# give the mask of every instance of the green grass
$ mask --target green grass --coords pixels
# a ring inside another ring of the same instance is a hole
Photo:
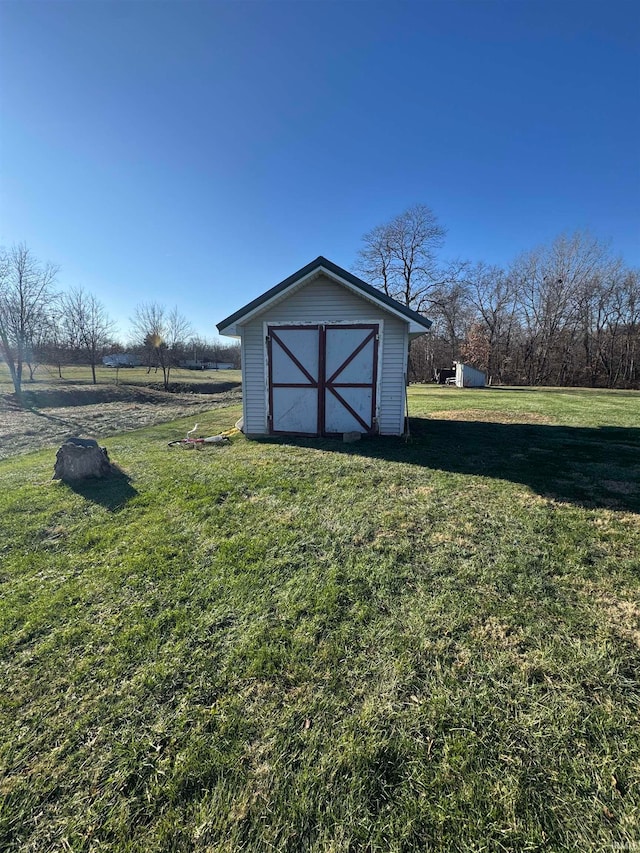
[[[248,441],[238,435],[230,446],[196,452],[166,446],[191,420],[125,434],[104,441],[123,475],[74,489],[50,480],[55,453],[46,451],[0,463],[0,848],[8,850],[139,851],[468,851],[603,850],[640,839],[640,633],[638,593],[640,524],[640,394],[590,391],[470,391],[412,388],[412,440],[378,439],[347,445],[331,441]],[[201,423],[204,435],[232,426],[240,411],[219,408]]]
[[[33,382],[29,381],[28,369],[24,368],[23,379],[23,391],[28,393],[46,390],[64,389],[67,385],[92,385],[91,368],[87,365],[71,365],[62,367],[62,379],[58,375],[57,368],[50,365],[41,365],[36,370]],[[163,377],[161,370],[148,372],[146,367],[124,368],[117,369],[99,366],[96,369],[96,380],[99,385],[115,385],[117,380],[118,384],[153,385],[162,387]],[[170,385],[182,385],[205,386],[213,383],[240,382],[241,370],[209,370],[203,371],[172,368],[170,374]],[[7,365],[0,362],[0,393],[10,393],[14,391]]]

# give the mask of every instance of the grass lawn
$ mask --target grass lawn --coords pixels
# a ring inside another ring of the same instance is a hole
[[[191,451],[165,445],[192,425],[192,419],[127,433],[103,441],[123,473],[110,481],[73,487],[52,481],[53,449],[0,462],[0,849],[10,851],[363,851],[548,851],[630,849],[640,838],[640,393],[559,389],[466,391],[418,386],[411,388],[412,438],[364,440],[352,446],[328,440],[248,441],[237,435],[230,446]],[[240,411],[232,406],[199,418],[204,435],[232,426]]]
[[[27,395],[53,389],[63,389],[70,385],[93,385],[91,370],[89,365],[70,365],[62,367],[62,379],[58,375],[57,368],[52,365],[41,365],[36,370],[33,381],[29,381],[29,371],[24,367],[22,389]],[[147,367],[122,368],[118,370],[100,365],[96,367],[96,384],[110,386],[117,384],[128,384],[163,387],[163,375],[160,369],[147,372]],[[241,370],[209,370],[205,371],[171,368],[169,380],[171,386],[191,385],[204,388],[208,385],[229,382],[238,383],[241,379]],[[13,387],[9,371],[5,363],[0,362],[0,393],[13,393]]]

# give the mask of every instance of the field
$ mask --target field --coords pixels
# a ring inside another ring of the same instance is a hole
[[[188,411],[194,414],[240,400],[240,371],[202,371],[176,370],[171,372],[172,393],[163,391],[161,371],[148,374],[145,368],[121,369],[97,368],[97,385],[92,384],[89,367],[64,367],[62,381],[52,367],[42,367],[35,373],[35,381],[23,383],[24,406],[17,406],[13,397],[13,388],[6,365],[0,364],[0,459],[64,441],[70,435],[80,434],[100,437],[180,417]]]
[[[640,393],[560,389],[473,391],[417,386],[411,388],[412,439],[367,439],[351,446],[328,440],[252,441],[234,435],[231,445],[195,451],[167,447],[167,441],[194,425],[193,417],[112,435],[103,441],[120,471],[112,480],[72,487],[51,480],[55,447],[0,461],[0,849],[11,851],[355,851],[359,852],[636,850],[640,831]],[[202,435],[231,427],[241,412],[237,403],[199,414]]]

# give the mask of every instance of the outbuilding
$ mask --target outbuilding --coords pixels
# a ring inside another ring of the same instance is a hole
[[[366,434],[402,435],[405,427],[405,399],[409,340],[428,332],[430,321],[337,265],[320,256],[218,324],[220,334],[241,339],[244,432],[249,436],[284,435],[332,436],[350,432]]]
[[[455,366],[455,386],[461,388],[484,388],[486,385],[486,373],[468,364],[460,362],[454,362]]]

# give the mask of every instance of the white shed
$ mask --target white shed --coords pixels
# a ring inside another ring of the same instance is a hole
[[[482,371],[467,364],[460,362],[455,362],[455,368],[456,372],[455,379],[455,385],[460,388],[467,387],[486,387],[486,374]]]
[[[432,322],[321,256],[218,324],[219,334],[241,338],[244,432],[249,436],[289,434],[304,435],[334,435],[355,431],[365,434],[401,435],[404,431],[405,395],[409,340],[427,332]]]

